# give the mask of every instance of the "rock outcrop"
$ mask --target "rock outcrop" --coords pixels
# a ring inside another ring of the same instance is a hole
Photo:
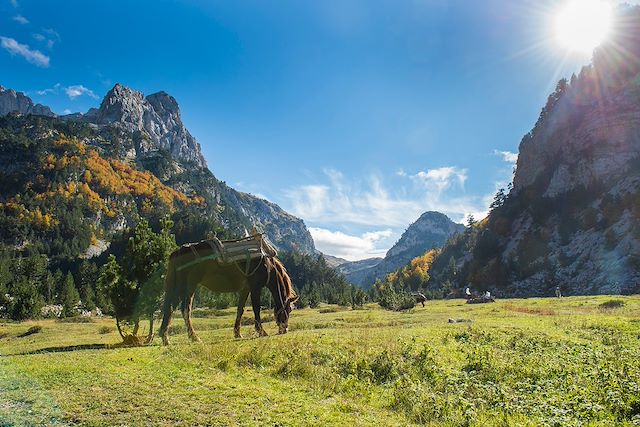
[[[166,151],[179,160],[192,163],[199,167],[207,167],[199,145],[183,124],[177,102],[173,97],[164,92],[159,92],[145,97],[142,93],[121,85],[117,83],[107,94],[98,109],[92,109],[82,116],[81,120],[99,125],[110,125],[114,124],[137,136],[137,151],[140,156],[151,154],[161,149]]]
[[[7,89],[1,86],[0,87],[0,117],[11,113],[28,114],[54,117],[55,115],[50,109],[49,107],[39,104],[34,104],[32,100],[22,92],[18,92],[12,89]]]

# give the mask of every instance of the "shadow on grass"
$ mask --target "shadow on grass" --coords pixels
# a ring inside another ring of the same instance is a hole
[[[109,344],[99,343],[93,344],[86,344],[62,346],[49,347],[25,352],[19,353],[6,354],[5,356],[11,356],[30,355],[48,353],[66,352],[86,350],[110,350],[126,348],[135,348],[141,346],[135,346],[127,345],[124,343]]]

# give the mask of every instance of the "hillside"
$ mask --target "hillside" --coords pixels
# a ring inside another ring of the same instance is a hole
[[[368,288],[372,286],[376,280],[384,277],[389,273],[408,263],[414,258],[423,254],[430,249],[441,247],[453,235],[462,231],[464,226],[453,222],[444,214],[437,212],[425,212],[413,223],[407,229],[400,238],[381,260],[375,259],[366,260],[343,264],[338,267],[339,271],[343,273],[351,283]]]
[[[0,118],[0,223],[2,242],[12,247],[43,251],[51,256],[72,259],[82,256],[96,255],[105,250],[114,235],[134,223],[138,214],[156,221],[168,213],[173,216],[179,241],[198,240],[217,229],[224,236],[240,236],[255,226],[265,231],[270,239],[279,249],[311,254],[316,252],[311,235],[301,220],[285,212],[277,205],[245,193],[238,192],[215,178],[207,167],[199,145],[184,126],[176,100],[163,92],[147,96],[117,84],[105,97],[99,108],[86,113],[57,117],[45,106],[37,106],[24,94],[3,88],[0,92],[0,105],[5,116]]]
[[[532,131],[521,140],[513,187],[507,195],[498,195],[488,217],[466,233],[451,240],[434,264],[431,286],[436,288],[449,279],[460,289],[469,283],[476,288],[491,288],[503,295],[551,295],[557,285],[570,294],[617,293],[640,292],[640,7],[619,9],[616,26],[618,30],[607,43],[596,50],[591,64],[569,80],[561,80],[549,99]]]

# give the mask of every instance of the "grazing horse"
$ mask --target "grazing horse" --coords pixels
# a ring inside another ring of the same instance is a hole
[[[427,297],[423,294],[419,292],[418,292],[414,294],[415,300],[416,298],[416,303],[421,303],[424,308],[425,306],[425,302],[427,301]]]
[[[182,247],[171,254],[165,281],[165,297],[163,309],[163,317],[160,333],[164,344],[168,346],[168,331],[173,311],[180,305],[190,339],[196,342],[200,341],[193,328],[191,317],[194,296],[197,286],[201,285],[214,292],[239,293],[234,332],[235,338],[240,338],[240,324],[246,301],[250,293],[255,320],[255,328],[260,336],[267,336],[260,319],[260,299],[262,288],[267,287],[273,296],[275,319],[278,325],[280,334],[288,332],[288,322],[293,303],[298,299],[293,289],[291,280],[283,264],[274,256],[266,256],[227,263],[219,262],[216,247],[208,240],[199,243]]]

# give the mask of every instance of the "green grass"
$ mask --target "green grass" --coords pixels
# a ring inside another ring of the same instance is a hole
[[[180,318],[174,319],[175,331],[171,347],[152,346],[140,348],[120,348],[111,318],[88,323],[45,321],[0,324],[0,425],[245,425],[294,426],[317,425],[428,425],[519,426],[640,425],[640,297],[614,297],[625,304],[605,304],[612,297],[574,297],[559,299],[504,300],[493,304],[467,305],[460,300],[430,302],[409,312],[387,312],[372,304],[361,310],[336,310],[327,306],[293,312],[288,335],[277,336],[274,322],[264,324],[271,336],[258,339],[249,324],[241,329],[248,338],[233,340],[234,309],[204,312],[193,322],[204,344],[189,344]],[[39,332],[19,337],[35,325],[43,327]],[[472,320],[468,323],[448,323],[448,318]]]

